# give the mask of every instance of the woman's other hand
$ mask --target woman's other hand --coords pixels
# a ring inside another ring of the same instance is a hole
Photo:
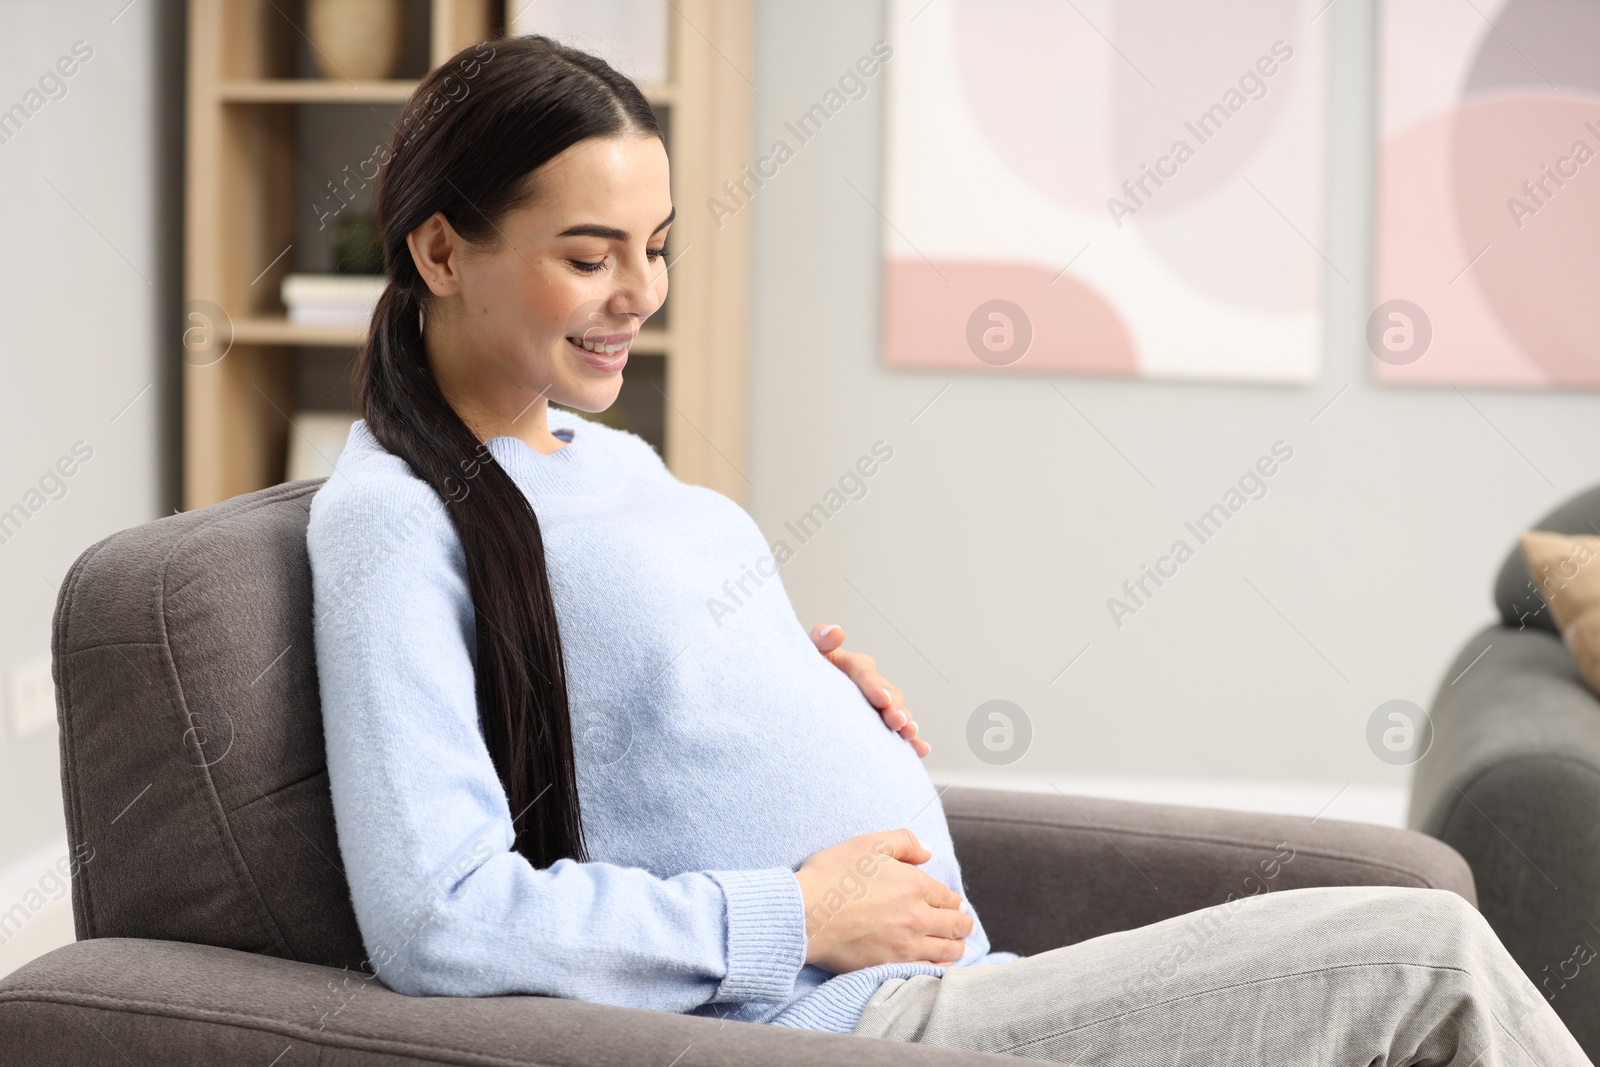
[[[928,743],[916,736],[918,727],[904,706],[902,690],[889,684],[877,670],[875,660],[865,653],[848,652],[843,649],[844,631],[835,624],[815,626],[810,635],[820,652],[857,684],[867,699],[878,711],[886,726],[897,732],[910,743],[919,757],[926,757],[931,749]]]
[[[931,854],[907,827],[859,836],[813,854],[794,872],[804,900],[807,941],[806,962],[836,974],[891,962],[925,962],[948,966],[960,960],[975,922],[961,910],[961,896],[917,866],[931,858]]]

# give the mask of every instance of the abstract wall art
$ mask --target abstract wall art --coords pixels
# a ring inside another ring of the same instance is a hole
[[[1375,379],[1381,382],[1535,388],[1600,386],[1600,149],[1600,5],[1581,0],[1384,0],[1380,18],[1379,148],[1373,298],[1367,333]]]
[[[1345,276],[1322,253],[1323,0],[1232,0],[1226,5],[1137,0],[890,0],[888,36],[885,171],[882,195],[884,354],[891,367],[1305,384],[1319,377],[1323,336],[1321,290],[1325,270]]]

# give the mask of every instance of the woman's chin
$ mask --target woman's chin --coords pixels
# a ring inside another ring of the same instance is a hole
[[[595,414],[605,411],[615,403],[620,393],[622,382],[621,374],[615,374],[607,380],[575,383],[568,388],[561,397],[551,396],[552,401],[563,407],[589,414]]]

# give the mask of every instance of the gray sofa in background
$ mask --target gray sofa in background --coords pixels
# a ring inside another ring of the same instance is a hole
[[[317,480],[289,483],[117,533],[84,551],[61,586],[52,630],[68,845],[90,857],[71,883],[77,939],[0,979],[0,1063],[33,1065],[249,1063],[275,1067],[446,1064],[671,1064],[692,1047],[685,1064],[876,1065],[1016,1064],[1020,1059],[532,996],[411,998],[391,991],[370,975],[342,870],[328,789],[310,620],[310,578],[303,537]],[[1448,888],[1476,902],[1467,864],[1448,845],[1411,831],[1350,823],[951,787],[943,796],[969,893],[997,947],[1030,954],[1258,892],[1328,884],[1378,884]]]
[[[1492,592],[1500,619],[1472,636],[1445,674],[1432,704],[1433,744],[1415,768],[1408,825],[1442,840],[1461,852],[1473,869],[1482,912],[1533,983],[1545,994],[1592,1060],[1600,1061],[1600,739],[1600,702],[1582,679],[1530,577],[1518,544],[1506,554]],[[1537,522],[1534,528],[1569,534],[1600,535],[1599,486],[1573,498]]]

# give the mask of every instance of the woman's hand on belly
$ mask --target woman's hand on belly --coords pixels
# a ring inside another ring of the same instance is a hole
[[[951,966],[965,954],[964,938],[972,932],[975,922],[961,910],[961,896],[916,866],[933,857],[908,828],[858,836],[811,855],[795,874],[804,902],[807,938],[806,962],[836,974],[891,962],[924,962]]]
[[[905,708],[901,690],[889,684],[877,670],[875,660],[868,654],[843,651],[844,631],[834,623],[826,626],[820,625],[811,631],[811,639],[826,658],[855,682],[887,726],[909,742],[919,757],[926,757],[931,750],[928,743],[916,736],[917,725]]]

